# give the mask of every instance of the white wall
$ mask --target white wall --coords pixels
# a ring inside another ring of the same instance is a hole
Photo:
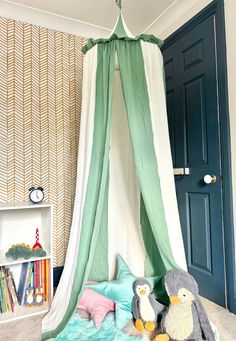
[[[235,244],[236,242],[236,183],[234,186],[234,180],[236,177],[236,97],[235,93],[236,89],[236,36],[235,38],[236,30],[236,26],[235,22],[236,14],[236,0],[224,0],[225,4],[226,33],[227,47],[227,57],[228,79],[229,110],[230,121],[231,139],[232,174],[233,184],[234,225],[235,231]],[[211,2],[213,0],[196,0],[194,5],[192,1],[188,2],[188,0],[180,0],[167,12],[162,15],[146,32],[151,33],[164,40]]]
[[[155,23],[147,29],[145,33],[151,33],[155,35],[159,38],[164,40],[190,19],[196,14],[209,4],[213,0],[179,0],[167,11],[158,17]]]
[[[31,7],[25,6],[20,5],[16,3],[6,2],[0,0],[0,16],[36,25],[75,35],[81,36],[87,38],[93,37],[94,38],[103,37],[107,37],[111,32],[109,29],[74,19],[40,10],[37,10]]]

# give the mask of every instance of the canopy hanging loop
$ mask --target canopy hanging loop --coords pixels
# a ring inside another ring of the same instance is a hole
[[[121,12],[122,6],[121,0],[115,0],[117,6],[118,6],[120,10]]]

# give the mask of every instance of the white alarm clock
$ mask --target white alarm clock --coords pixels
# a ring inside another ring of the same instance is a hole
[[[39,203],[44,199],[44,195],[43,188],[41,187],[31,187],[29,190],[29,199],[34,203]]]

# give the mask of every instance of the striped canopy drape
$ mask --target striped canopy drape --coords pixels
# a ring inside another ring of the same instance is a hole
[[[128,37],[120,15],[115,32],[106,40],[90,40],[83,50],[86,54],[84,63],[83,96],[75,206],[65,267],[50,311],[43,320],[44,340],[53,337],[63,329],[74,310],[84,286],[88,280],[102,281],[114,277],[115,257],[118,251],[136,276],[164,275],[166,271],[174,267],[186,268],[186,264],[176,199],[169,141],[163,75],[163,65],[162,56],[158,46],[161,42],[153,36],[143,35],[133,38]]]

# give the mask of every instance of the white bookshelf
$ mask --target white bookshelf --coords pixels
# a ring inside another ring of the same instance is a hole
[[[14,308],[14,313],[10,312],[4,313],[0,313],[0,324],[29,316],[46,313],[49,308],[53,293],[53,273],[52,254],[53,214],[53,208],[52,204],[43,202],[44,203],[36,204],[26,202],[28,203],[4,204],[0,204],[0,267],[9,267],[12,272],[16,286],[18,289],[22,263],[33,262],[39,260],[49,260],[48,293],[48,301],[43,304],[38,306],[34,305],[30,307],[25,306],[21,306]],[[16,260],[6,257],[5,252],[14,244],[26,243],[31,247],[35,244],[35,232],[37,227],[39,230],[39,241],[46,252],[46,257],[32,257],[28,259],[20,258]]]

